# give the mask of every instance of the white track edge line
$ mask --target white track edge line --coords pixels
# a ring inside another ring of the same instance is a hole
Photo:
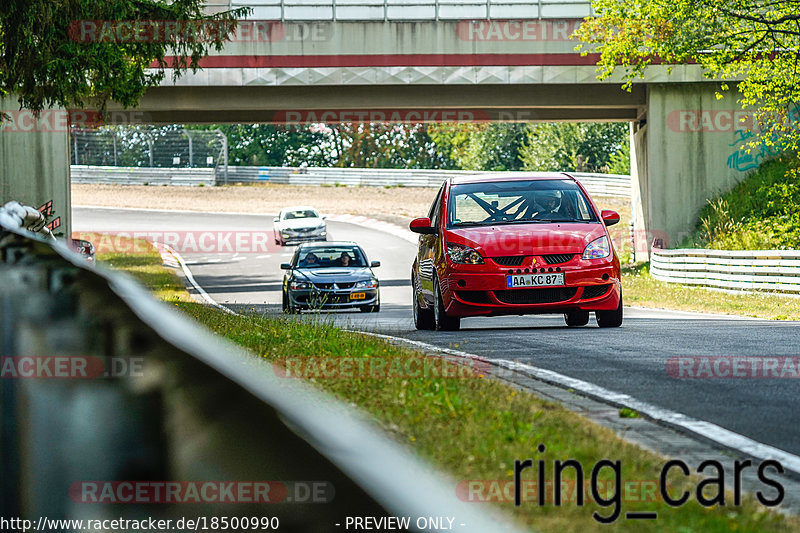
[[[638,400],[626,394],[615,392],[593,384],[552,371],[521,363],[504,360],[494,360],[457,350],[438,347],[434,345],[390,335],[361,331],[355,331],[362,334],[389,339],[413,345],[430,350],[443,352],[459,357],[484,361],[499,367],[518,371],[543,381],[580,391],[584,394],[608,403],[629,408],[646,415],[650,419],[672,426],[680,427],[703,438],[717,443],[727,448],[737,450],[744,454],[764,460],[772,459],[780,462],[782,466],[796,473],[800,473],[800,457],[785,451],[757,441],[712,423],[700,420]],[[229,314],[243,316],[212,299],[196,281],[180,254],[167,245],[163,244],[177,259],[186,278],[207,302]]]
[[[205,301],[226,313],[231,315],[242,316],[229,308],[215,301],[196,281],[182,256],[170,246],[162,243],[154,242],[153,243],[156,247],[161,246],[174,256],[180,266],[185,277]]]
[[[706,440],[714,442],[726,448],[736,450],[746,455],[764,460],[770,459],[779,461],[783,467],[796,473],[800,473],[800,457],[780,449],[757,441],[712,423],[701,420],[642,401],[623,393],[619,393],[591,383],[548,370],[523,363],[499,359],[489,359],[465,352],[436,346],[428,343],[390,335],[361,331],[357,332],[363,334],[401,342],[429,350],[440,351],[454,356],[480,360],[508,370],[517,371],[542,381],[578,391],[589,397],[620,407],[626,407],[634,410],[657,422],[661,422],[668,426],[681,428]]]

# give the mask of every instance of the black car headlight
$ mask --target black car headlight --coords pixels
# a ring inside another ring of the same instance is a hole
[[[310,282],[304,281],[292,280],[289,285],[290,289],[295,290],[305,290],[310,289],[314,286]]]
[[[447,252],[448,256],[452,262],[462,264],[484,264],[484,261],[479,252],[472,248],[464,245],[452,243],[447,243]]]
[[[365,280],[357,282],[353,287],[357,289],[376,288],[378,287],[378,283],[377,279],[372,279],[370,280]]]

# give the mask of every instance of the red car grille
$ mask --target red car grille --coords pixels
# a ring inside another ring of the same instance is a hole
[[[552,303],[568,300],[572,298],[577,294],[577,287],[554,287],[552,288],[499,290],[495,292],[495,296],[502,302],[508,304],[529,304]]]
[[[549,255],[545,255],[541,256],[544,261],[548,264],[559,264],[569,262],[574,256],[574,254],[551,254]]]
[[[527,256],[509,256],[493,257],[492,260],[496,263],[500,265],[507,266],[521,266]]]

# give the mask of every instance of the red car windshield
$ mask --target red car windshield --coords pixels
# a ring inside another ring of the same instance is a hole
[[[597,222],[598,220],[582,191],[572,180],[523,180],[461,184],[453,186],[450,190],[448,227],[483,226],[502,224],[550,222]]]

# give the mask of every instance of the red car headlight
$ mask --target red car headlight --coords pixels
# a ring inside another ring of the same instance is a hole
[[[447,252],[448,256],[452,262],[462,264],[484,264],[484,261],[479,252],[472,248],[464,245],[452,243],[447,243]]]
[[[585,249],[582,256],[583,259],[596,259],[608,257],[611,251],[609,240],[605,235],[597,239],[596,239],[588,244]]]

